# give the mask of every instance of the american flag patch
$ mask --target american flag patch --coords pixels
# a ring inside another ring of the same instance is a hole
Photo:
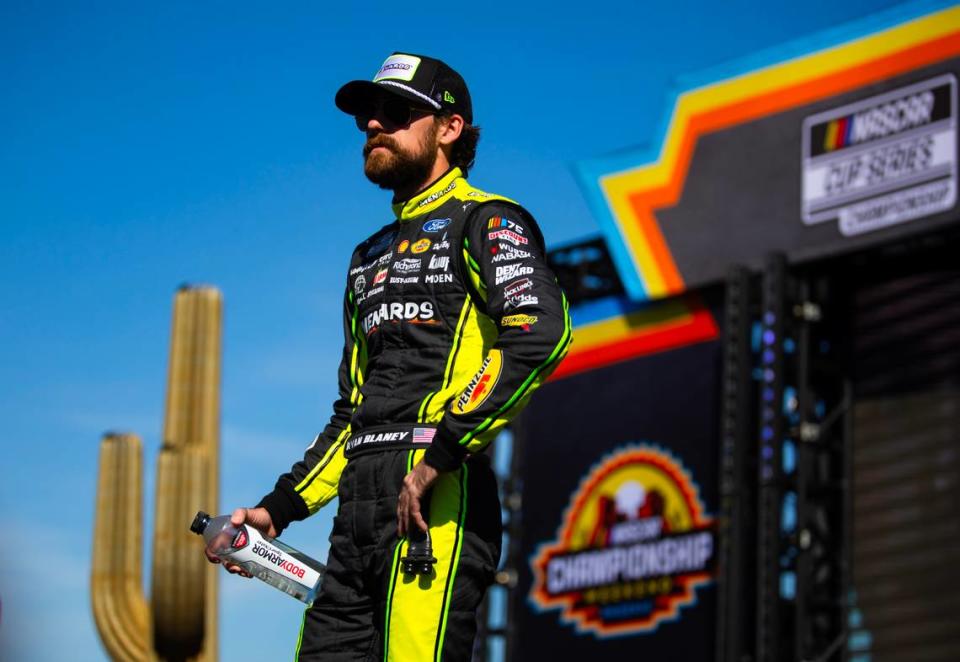
[[[416,444],[431,444],[437,430],[433,428],[414,428],[413,433],[412,442]]]

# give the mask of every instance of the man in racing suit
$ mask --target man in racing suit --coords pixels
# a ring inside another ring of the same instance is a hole
[[[517,202],[473,188],[465,178],[477,140],[469,94],[462,78],[442,62],[423,56],[394,52],[371,81],[352,81],[338,91],[336,106],[353,116],[366,136],[365,171],[370,180],[394,191],[393,220],[356,247],[350,261],[343,304],[345,346],[339,372],[339,394],[330,423],[256,508],[235,510],[234,523],[247,522],[275,537],[291,522],[306,518],[337,496],[339,505],[330,539],[328,566],[317,600],[306,610],[297,651],[299,660],[469,660],[476,628],[476,610],[493,576],[500,555],[501,519],[495,479],[484,449],[564,357],[572,337],[565,299],[546,263],[543,239],[533,218]],[[404,572],[410,539],[428,530],[436,562],[420,575]]]

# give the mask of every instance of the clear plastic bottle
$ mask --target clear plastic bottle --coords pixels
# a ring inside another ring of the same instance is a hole
[[[253,527],[247,525],[235,526],[231,523],[229,514],[213,517],[204,512],[199,511],[190,527],[191,531],[203,536],[207,544],[207,550],[220,557],[238,565],[253,576],[307,604],[312,604],[320,585],[325,569],[324,565],[284,543],[266,536]]]

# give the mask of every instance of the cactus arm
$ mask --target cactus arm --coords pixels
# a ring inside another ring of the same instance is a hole
[[[95,622],[102,641],[111,658],[119,662],[151,660],[150,649],[151,640],[149,610],[142,591],[141,576],[141,505],[142,452],[140,439],[134,435],[107,433],[101,443],[100,462],[93,548],[93,563],[91,579],[91,595]]]
[[[157,472],[154,545],[151,598],[155,650],[164,659],[216,660],[217,656],[217,567],[206,562],[202,552],[202,540],[187,529],[197,509],[218,513],[218,489],[222,297],[216,289],[209,287],[183,287],[175,295],[163,438]]]

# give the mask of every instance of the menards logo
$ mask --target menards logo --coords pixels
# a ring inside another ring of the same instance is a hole
[[[715,547],[713,520],[705,516],[697,485],[677,459],[655,445],[634,445],[608,456],[586,476],[573,496],[556,540],[543,545],[531,560],[534,580],[529,600],[540,611],[561,609],[560,621],[572,625],[578,633],[592,632],[598,637],[655,631],[662,621],[678,617],[681,608],[696,604],[696,589],[710,581]]]

